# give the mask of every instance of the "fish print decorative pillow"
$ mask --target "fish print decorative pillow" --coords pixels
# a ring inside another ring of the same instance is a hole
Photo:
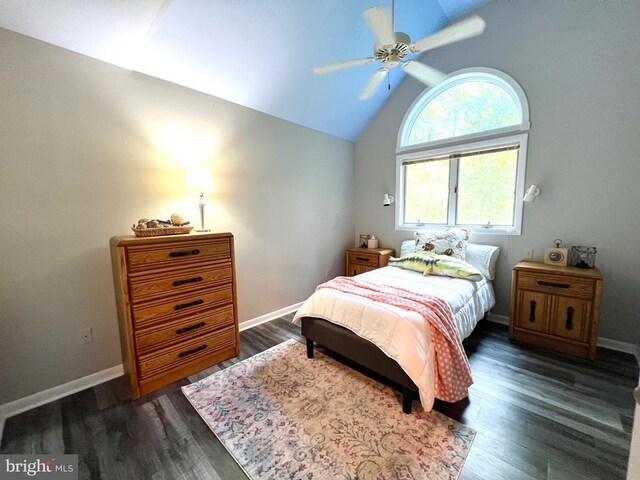
[[[400,258],[391,257],[388,263],[388,265],[419,272],[425,275],[443,276],[455,278],[460,278],[476,282],[481,281],[484,277],[476,268],[457,258],[445,255],[440,255],[424,251],[410,254]]]

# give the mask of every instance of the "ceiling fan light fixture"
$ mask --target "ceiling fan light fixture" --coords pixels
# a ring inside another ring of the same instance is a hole
[[[416,54],[481,34],[485,28],[485,22],[479,17],[474,15],[448,26],[444,29],[413,42],[407,33],[394,31],[393,20],[393,0],[392,8],[380,7],[372,7],[364,11],[364,16],[376,39],[373,50],[373,57],[362,59],[338,62],[314,67],[314,73],[329,73],[351,67],[368,64],[376,61],[382,64],[382,68],[376,71],[373,76],[360,95],[360,99],[370,98],[382,81],[388,70],[399,65],[410,75],[428,86],[438,85],[447,76],[434,68],[411,59],[404,60],[407,55]]]

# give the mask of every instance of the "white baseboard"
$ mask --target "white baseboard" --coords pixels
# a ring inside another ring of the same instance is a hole
[[[123,365],[121,364],[66,383],[13,401],[0,406],[0,442],[6,418],[13,416],[75,393],[92,387],[121,376],[124,374]]]
[[[640,362],[638,346],[634,344],[623,342],[601,337],[598,336],[597,345],[601,347],[617,351],[634,355]],[[509,326],[509,317],[490,313],[487,316],[487,320],[493,323]]]
[[[295,304],[261,316],[239,323],[239,331],[243,331],[254,327],[259,325],[276,319],[287,314],[297,311],[304,302],[300,302]]]
[[[486,319],[490,322],[508,326],[509,324],[509,317],[495,314],[494,314],[490,312],[487,315]]]
[[[15,415],[67,396],[82,390],[93,387],[97,385],[118,377],[124,375],[123,365],[121,364],[110,368],[28,396],[16,400],[2,405],[0,405],[0,443],[1,445],[2,433],[6,419]],[[301,306],[303,302],[298,303],[278,310],[243,322],[239,326],[240,331],[246,330],[275,319],[295,311]]]
[[[597,344],[600,347],[631,354],[635,356],[637,351],[637,345],[629,343],[601,337],[598,337]]]

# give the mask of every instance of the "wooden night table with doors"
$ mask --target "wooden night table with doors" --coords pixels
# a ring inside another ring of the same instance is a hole
[[[395,250],[388,248],[370,248],[355,247],[346,250],[346,276],[354,276],[369,271],[386,266],[390,257],[395,255]]]
[[[595,359],[599,327],[601,302],[603,287],[603,278],[596,268],[586,269],[551,265],[523,260],[514,267],[512,275],[512,292],[509,334],[511,339],[538,345],[569,354],[591,359]]]

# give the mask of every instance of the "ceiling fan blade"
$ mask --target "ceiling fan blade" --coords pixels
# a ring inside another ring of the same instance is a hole
[[[377,43],[383,45],[396,44],[396,38],[393,27],[389,8],[381,7],[372,7],[364,11],[364,15],[370,26],[376,38]]]
[[[373,95],[380,84],[384,79],[388,71],[388,68],[384,67],[376,71],[368,83],[359,95],[359,99],[363,100],[369,98]]]
[[[428,86],[434,86],[442,82],[447,76],[443,73],[436,69],[416,61],[408,61],[402,64],[402,69],[406,71],[410,75]]]
[[[432,49],[469,38],[479,35],[484,31],[486,25],[483,19],[474,15],[449,26],[432,35],[423,38],[411,44],[410,48],[413,53],[417,53]]]
[[[331,73],[339,70],[354,67],[369,64],[375,60],[374,56],[365,58],[350,60],[336,62],[322,65],[314,66],[313,69],[314,73],[319,74]]]

